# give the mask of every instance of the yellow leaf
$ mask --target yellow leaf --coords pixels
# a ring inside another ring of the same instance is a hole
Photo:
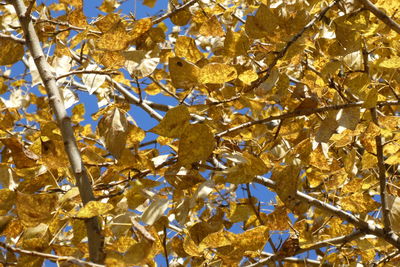
[[[24,54],[24,46],[21,44],[17,42],[7,38],[0,38],[0,45],[1,49],[0,58],[0,65],[9,65],[13,64],[21,59]]]
[[[138,189],[129,189],[126,194],[127,202],[129,208],[134,210],[135,209],[140,205],[144,203],[147,199],[146,195],[140,191],[136,190]]]
[[[360,117],[360,109],[359,107],[355,107],[353,108],[343,109],[339,111],[336,117],[338,121],[338,125],[345,128],[352,130],[354,130],[356,127],[359,121]]]
[[[254,214],[254,210],[250,204],[246,203],[236,203],[232,202],[230,206],[230,213],[228,216],[229,220],[234,223],[238,222],[245,221],[252,215]],[[255,201],[252,203],[257,203],[256,200],[254,199]]]
[[[309,156],[309,161],[311,165],[321,170],[330,170],[330,167],[328,161],[324,155],[323,151],[322,150],[321,145],[317,145],[319,146],[314,150],[313,150]]]
[[[191,38],[186,36],[179,36],[176,41],[175,48],[175,52],[176,56],[184,58],[189,61],[193,63],[195,63],[201,59],[203,58],[203,54],[199,51],[195,43],[194,39]]]
[[[285,206],[291,209],[295,208],[295,202],[296,196],[299,177],[298,176],[300,171],[298,167],[294,166],[284,166],[279,169],[275,168],[272,175],[272,179],[276,182],[276,188],[275,190],[278,195],[280,200],[284,202]]]
[[[161,198],[153,201],[146,209],[143,213],[141,217],[141,220],[145,223],[149,225],[153,225],[164,213],[167,210],[169,202],[168,199],[161,199]]]
[[[333,118],[329,117],[322,121],[322,122],[315,136],[315,141],[319,143],[328,143],[329,140],[334,133],[335,133],[338,126],[338,122]]]
[[[378,92],[376,88],[371,88],[368,92],[366,98],[364,100],[363,107],[366,108],[372,108],[376,106],[378,98]]]
[[[258,76],[257,73],[252,70],[247,70],[243,72],[237,77],[246,85],[250,85],[253,81],[257,80]]]
[[[223,36],[225,34],[221,25],[217,17],[216,16],[212,16],[212,17],[203,23],[200,28],[199,31],[200,34],[206,36],[218,37]]]
[[[8,189],[2,188],[4,189],[0,189],[0,215],[5,215],[12,207],[15,203],[15,192]]]
[[[201,249],[212,248],[216,248],[228,246],[232,244],[236,238],[234,234],[225,230],[220,231],[208,234],[200,243],[199,246]]]
[[[262,3],[257,11],[255,16],[248,16],[245,25],[245,30],[249,37],[257,39],[265,37],[269,34],[273,33],[278,25],[280,19],[272,12],[270,8],[263,4]]]
[[[131,30],[128,32],[130,41],[136,40],[138,38],[144,34],[151,29],[152,25],[152,21],[151,18],[144,18],[134,22],[132,30]]]
[[[363,134],[360,141],[361,141],[361,143],[367,151],[373,154],[377,153],[376,152],[376,146],[375,137],[379,135],[380,134],[380,130],[379,126],[378,126],[372,122],[370,122],[367,128]]]
[[[231,66],[225,64],[219,63],[211,63],[207,65],[200,69],[199,78],[199,82],[202,83],[206,83],[219,84],[227,82],[237,78],[237,72],[235,68]]]
[[[110,151],[113,156],[118,159],[121,155],[121,154],[125,147],[128,135],[128,128],[129,126],[125,114],[121,112],[118,108],[113,109],[115,110],[110,111],[100,120],[98,124],[98,128],[99,134],[105,143],[106,148]]]
[[[236,248],[238,248],[245,251],[255,251],[263,249],[263,248],[268,240],[269,234],[269,230],[267,226],[259,226],[249,230],[248,230],[243,233],[236,235],[235,242],[234,244]]]
[[[21,220],[22,224],[27,227],[31,227],[39,225],[41,223],[45,223],[51,220],[54,215],[51,213],[56,209],[57,199],[57,195],[53,194],[28,194],[17,192],[16,205],[16,209],[18,216]]]
[[[85,13],[84,15],[83,9],[84,8],[80,7],[68,13],[68,22],[73,25],[75,26],[82,27],[87,27],[87,23]]]
[[[392,227],[394,231],[399,232],[400,232],[400,197],[389,195],[388,198],[388,207],[390,211],[389,216],[391,224]]]
[[[73,235],[72,239],[72,243],[75,245],[79,244],[83,238],[87,236],[87,233],[85,223],[83,220],[75,219],[73,219],[72,222]]]
[[[246,53],[249,48],[250,42],[247,36],[242,32],[234,32],[230,30],[226,33],[226,37],[224,43],[224,51],[227,56],[230,56],[234,57],[247,54]]]
[[[171,77],[171,81],[173,86],[177,88],[190,89],[198,83],[199,67],[184,60],[178,57],[170,57],[168,64]]]
[[[90,218],[105,214],[112,210],[114,208],[112,204],[108,203],[104,203],[97,201],[89,201],[84,207],[79,210],[76,216],[78,218],[84,219],[86,218]]]
[[[125,254],[124,258],[127,264],[131,266],[136,265],[142,265],[144,264],[139,264],[145,259],[150,256],[154,243],[155,242],[150,242],[145,239],[144,239],[140,242],[138,242],[129,248],[127,252]]]
[[[11,154],[14,162],[17,168],[27,168],[32,167],[37,165],[36,161],[39,159],[38,156],[31,151],[25,148],[25,146],[15,137],[11,137],[9,138],[4,138],[0,139],[0,140],[7,148],[11,150]]]
[[[105,266],[122,267],[126,267],[127,265],[124,259],[124,258],[125,257],[118,253],[113,251],[108,251],[106,257],[105,262]]]
[[[158,0],[143,0],[143,5],[145,5],[151,8],[153,8],[155,5],[157,1]]]
[[[192,256],[198,257],[202,255],[202,253],[203,249],[199,248],[196,244],[191,238],[189,235],[187,235],[184,240],[183,243],[183,248],[184,252]]]
[[[178,106],[173,108],[169,110],[159,124],[150,130],[149,131],[165,137],[174,138],[179,138],[181,135],[186,125],[189,124],[190,114],[187,107],[183,105]]]
[[[343,159],[344,167],[345,171],[349,174],[351,174],[356,175],[358,170],[356,165],[355,165],[357,157],[356,156],[356,151],[357,150],[353,149],[348,153],[347,152]]]
[[[103,0],[103,2],[99,8],[98,8],[100,11],[108,13],[113,11],[120,6],[120,3],[118,1],[114,0]]]
[[[370,212],[378,208],[379,207],[379,203],[378,203],[372,199],[372,197],[365,193],[357,192],[348,196],[341,198],[339,202],[340,206],[345,210],[347,210],[351,212],[359,213],[363,213]]]
[[[173,165],[166,170],[164,175],[167,182],[176,188],[179,189],[183,190],[184,189],[188,189],[194,187],[196,184],[200,183],[205,182],[205,178],[203,178],[197,170],[193,169],[189,169],[189,170],[183,167],[179,166]]]
[[[400,67],[400,57],[398,56],[392,56],[391,58],[387,59],[384,60],[379,63],[379,66],[385,68],[396,69]]]
[[[113,25],[110,29],[110,30],[106,32],[102,35],[96,41],[96,46],[99,50],[112,51],[119,51],[123,50],[127,48],[131,40],[125,27],[121,22],[118,22]]]
[[[320,185],[324,180],[324,179],[328,177],[328,175],[322,172],[317,168],[311,168],[306,171],[307,180],[311,188],[314,188]]]
[[[76,124],[79,123],[84,120],[84,117],[83,117],[85,113],[85,107],[83,103],[82,103],[73,107],[72,111],[72,115],[71,119],[72,123]]]
[[[266,173],[269,169],[261,158],[255,156],[245,151],[240,156],[240,162],[234,166],[229,168],[225,171],[227,175],[226,181],[233,184],[248,183],[252,181],[256,175],[262,175]]]
[[[375,168],[377,165],[377,157],[367,152],[364,152],[361,162],[362,166],[362,170],[373,168]]]
[[[195,162],[207,159],[213,151],[215,146],[215,141],[214,136],[210,129],[207,125],[201,124],[187,124],[184,129],[179,142],[178,159],[178,163],[184,166],[189,165]]]
[[[173,14],[170,19],[173,24],[179,26],[183,26],[187,24],[190,20],[192,16],[191,17],[191,13],[188,10],[184,9],[182,9],[177,12],[173,12]]]
[[[398,152],[394,154],[389,157],[385,160],[385,163],[391,165],[395,165],[400,164],[400,152]]]
[[[130,147],[139,143],[144,139],[146,134],[145,131],[138,127],[132,124],[129,124],[128,127],[128,132],[127,141],[126,143],[128,147]]]

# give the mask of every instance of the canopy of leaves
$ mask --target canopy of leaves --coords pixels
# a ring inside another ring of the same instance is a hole
[[[0,265],[42,266],[44,260],[101,266],[156,266],[156,259],[164,259],[170,266],[262,266],[273,262],[304,265],[390,264],[397,267],[400,244],[400,184],[398,169],[400,162],[400,34],[398,2],[381,0],[234,0],[170,0],[163,11],[149,17],[137,17],[119,8],[124,1],[104,0],[95,19],[86,16],[83,5],[92,5],[91,1],[61,0],[45,4],[34,1],[0,1],[0,147],[1,151],[0,174]],[[157,0],[144,0],[137,3],[153,8]],[[87,104],[88,95],[98,100]]]

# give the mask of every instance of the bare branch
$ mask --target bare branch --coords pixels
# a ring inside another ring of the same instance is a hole
[[[67,77],[71,75],[88,74],[108,75],[118,75],[119,73],[115,71],[111,71],[95,70],[78,70],[76,71],[72,71],[64,74],[57,77],[56,76],[56,80],[63,79],[61,78]]]
[[[83,203],[85,204],[95,199],[90,182],[83,164],[79,149],[77,145],[71,123],[71,120],[67,113],[58,86],[57,88],[56,80],[46,60],[33,24],[30,16],[25,16],[27,10],[23,0],[16,0],[12,2],[23,30],[26,44],[29,49],[44,85],[49,98],[50,105],[54,113],[63,138],[65,150],[67,153]],[[97,217],[85,220],[88,237],[89,252],[91,261],[98,263],[103,262],[105,257],[103,250],[103,246],[104,240],[101,234],[101,227]]]
[[[45,253],[40,252],[36,251],[22,249],[15,247],[9,245],[3,242],[0,242],[0,246],[9,251],[16,253],[44,258],[50,260],[52,260],[58,262],[60,261],[65,262],[63,261],[68,262],[83,266],[100,267],[104,267],[104,265],[94,263],[85,261],[69,256],[61,256],[53,254]]]
[[[376,7],[373,3],[368,0],[358,0],[359,2],[363,4],[366,9],[367,9],[377,17],[388,26],[395,31],[400,34],[400,25],[388,16],[381,10]]]
[[[321,262],[317,260],[296,258],[297,257],[287,257],[279,259],[281,261],[295,263],[301,264],[302,263],[306,265],[304,266],[321,266]],[[264,264],[270,263],[277,260],[273,258],[276,256],[275,254],[263,252],[262,255],[267,256],[267,258],[261,260],[253,264],[247,265],[246,266],[246,267],[250,267],[267,266]]]

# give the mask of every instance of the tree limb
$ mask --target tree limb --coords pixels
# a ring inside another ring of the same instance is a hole
[[[321,201],[308,195],[298,191],[297,190],[296,195],[297,199],[310,205],[323,210],[340,218],[352,224],[357,228],[364,233],[374,235],[383,239],[397,248],[400,249],[400,237],[392,232],[387,232],[373,224],[362,220],[354,215],[332,205]],[[270,179],[265,178],[260,176],[257,176],[254,181],[265,186],[273,189],[276,187],[276,183]]]
[[[328,106],[319,108],[314,108],[300,109],[290,112],[285,113],[277,116],[271,116],[267,118],[259,120],[247,122],[216,134],[216,137],[221,137],[230,133],[250,127],[257,124],[261,124],[269,122],[275,120],[279,120],[296,117],[310,115],[315,113],[319,113],[332,110],[337,110],[355,107],[360,107],[364,104],[365,103],[362,101],[344,104]],[[400,105],[400,101],[387,101],[383,102],[378,102],[376,106],[381,106]]]
[[[384,231],[389,232],[391,231],[391,225],[389,216],[390,212],[388,205],[387,191],[385,169],[383,152],[382,137],[380,133],[379,135],[375,137],[376,147],[376,155],[378,163],[379,179],[380,189],[380,193],[382,208],[382,214],[384,227]],[[378,123],[376,108],[370,109],[372,120],[375,124],[379,126],[379,121]]]
[[[33,24],[30,16],[25,16],[27,10],[23,0],[16,0],[11,2],[15,9],[24,33],[26,45],[29,49],[44,85],[49,98],[50,105],[55,116],[63,138],[65,150],[67,154],[73,171],[83,204],[89,203],[87,202],[94,200],[94,196],[88,176],[83,164],[79,149],[77,145],[71,123],[71,120],[67,113],[58,87],[57,86],[55,77],[50,69],[46,60]],[[101,227],[98,218],[94,217],[85,221],[88,237],[88,241],[90,260],[97,263],[102,263],[105,256],[103,250],[104,239],[101,234]]]
[[[376,7],[373,3],[368,0],[358,0],[359,2],[363,4],[366,9],[367,9],[383,22],[388,26],[395,31],[400,34],[400,25],[388,16],[381,10]]]

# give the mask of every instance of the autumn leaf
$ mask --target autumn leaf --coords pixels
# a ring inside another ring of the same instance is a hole
[[[13,64],[21,59],[24,54],[24,46],[21,44],[17,42],[12,40],[13,39],[0,38],[0,47],[2,47],[2,52],[0,56],[0,65],[8,65]]]
[[[109,203],[104,203],[96,201],[90,201],[82,208],[80,209],[76,215],[77,218],[84,219],[90,218],[108,213],[109,211],[113,209],[113,205]]]
[[[128,123],[124,113],[123,113],[117,108],[114,109],[107,114],[99,121],[98,128],[99,134],[105,143],[106,148],[118,159],[121,155],[122,152],[125,147],[127,141],[128,133]]]
[[[150,130],[150,131],[165,137],[174,138],[179,138],[184,130],[185,126],[189,124],[190,116],[189,112],[187,107],[183,105],[178,106],[173,108],[168,111],[160,123],[155,127]]]
[[[210,129],[207,125],[203,124],[187,124],[183,129],[183,131],[180,137],[178,153],[178,161],[180,165],[186,166],[198,161],[205,160],[210,156],[214,149],[215,145],[215,140],[213,135]],[[192,148],[197,148],[195,150]]]
[[[227,82],[229,81],[237,78],[237,72],[235,68],[224,64],[216,63],[211,63],[200,69],[199,76],[199,82],[204,83],[215,83],[215,84]]]

